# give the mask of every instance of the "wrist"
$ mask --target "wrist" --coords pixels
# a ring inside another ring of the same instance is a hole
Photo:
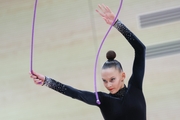
[[[118,28],[119,25],[122,24],[120,20],[117,19],[113,26],[116,28]]]
[[[46,86],[50,83],[51,79],[52,78],[50,78],[46,76],[45,75],[45,79],[42,85],[42,86],[46,85]]]

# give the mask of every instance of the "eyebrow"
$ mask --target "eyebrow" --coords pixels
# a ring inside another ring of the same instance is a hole
[[[110,79],[115,78],[117,77],[113,76],[111,77],[110,78]],[[106,80],[102,78],[103,81],[108,81]]]

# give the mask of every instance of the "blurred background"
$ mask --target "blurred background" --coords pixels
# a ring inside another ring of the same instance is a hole
[[[99,108],[91,106],[58,93],[44,86],[39,86],[35,85],[29,76],[30,66],[30,52],[31,36],[33,12],[35,0],[0,0],[0,90],[0,119],[3,120],[89,120],[103,120]],[[109,27],[99,15],[95,11],[97,5],[103,3],[107,5],[116,13],[119,6],[119,0],[42,0],[38,0],[35,29],[34,58],[33,70],[37,72],[55,79],[61,82],[82,90],[94,91],[93,80],[93,74],[95,58],[98,48],[103,38]],[[146,69],[143,85],[143,89],[147,104],[147,120],[179,120],[180,116],[179,112],[180,110],[180,41],[180,0],[175,0],[124,0],[123,6],[118,18],[147,46]],[[99,59],[98,66],[97,86],[99,91],[108,92],[103,85],[100,74],[102,64],[106,61],[105,55],[108,50],[113,50],[118,54],[116,59],[121,62],[126,73],[126,85],[131,74],[132,65],[134,57],[134,52],[132,48],[126,40],[117,30],[113,28],[107,38],[102,48]]]

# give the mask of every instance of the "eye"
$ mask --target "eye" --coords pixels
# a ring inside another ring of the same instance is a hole
[[[110,82],[113,82],[115,79],[116,78],[111,78]]]
[[[107,83],[107,81],[103,79],[103,82],[106,83]]]

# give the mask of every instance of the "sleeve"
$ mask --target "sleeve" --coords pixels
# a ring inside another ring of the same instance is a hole
[[[45,80],[44,85],[56,91],[65,95],[74,98],[72,99],[77,99],[86,103],[90,105],[97,105],[96,102],[96,98],[94,93],[86,91],[82,91],[74,88],[67,85],[65,85],[50,78],[46,77]]]
[[[134,49],[135,53],[135,56],[133,66],[131,78],[130,78],[128,86],[134,86],[142,90],[142,84],[144,75],[145,65],[145,54],[146,48],[144,44],[130,31],[127,27],[118,20],[117,20],[115,24],[114,25],[115,28],[124,36]]]

